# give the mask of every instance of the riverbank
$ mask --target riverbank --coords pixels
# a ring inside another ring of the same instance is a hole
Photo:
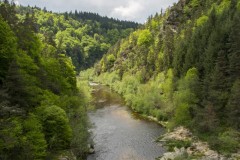
[[[169,131],[163,135],[160,136],[156,141],[160,143],[167,148],[168,152],[164,153],[161,157],[157,158],[157,160],[184,160],[188,159],[188,160],[192,159],[201,160],[240,160],[240,150],[238,153],[234,153],[230,155],[227,157],[221,154],[216,151],[211,149],[208,143],[202,141],[197,137],[188,129],[182,126],[180,126],[171,131]],[[167,129],[167,126],[168,122],[166,121],[160,121],[155,117],[142,114],[135,112],[139,116],[143,118],[154,122],[158,124],[159,124]]]
[[[162,157],[158,158],[158,160],[174,160],[176,159],[181,160],[190,159],[209,160],[239,160],[240,158],[240,154],[232,154],[231,156],[227,157],[226,157],[211,149],[210,148],[207,142],[204,142],[200,140],[191,133],[188,129],[181,126],[176,128],[171,132],[169,132],[161,136],[157,141],[164,144],[168,149],[168,152],[164,153]]]
[[[168,122],[166,121],[160,121],[155,117],[144,114],[142,114],[136,111],[130,107],[129,107],[133,113],[139,115],[137,116],[143,118],[141,119],[145,119],[151,121],[152,121],[164,127],[165,129],[167,126]],[[88,84],[90,84],[88,85],[92,87],[100,85],[104,86],[103,85],[107,86],[112,90],[115,92],[118,92],[112,88],[111,87],[110,85],[106,84],[102,84],[99,82],[90,81]]]
[[[179,98],[184,98],[178,95],[179,92],[174,92],[174,95],[169,94],[172,92],[166,92],[171,88],[166,87],[169,82],[167,78],[161,82],[161,76],[156,77],[145,84],[139,82],[136,76],[132,75],[123,75],[122,79],[119,78],[116,72],[109,73],[104,73],[97,77],[92,76],[91,78],[98,82],[103,83],[107,85],[113,90],[121,95],[124,99],[127,106],[136,112],[140,114],[146,119],[153,121],[172,130],[173,129],[178,126],[186,124],[190,124],[187,122],[192,120],[189,116],[187,110],[184,112],[179,112],[175,107],[174,102],[178,102]],[[216,133],[210,132],[206,133],[202,132],[197,132],[195,127],[191,129],[195,130],[195,138],[199,133],[198,137],[203,143],[207,142],[207,148],[210,148],[226,156],[226,158],[238,155],[238,143],[239,136],[238,132],[230,128],[218,128],[221,130],[214,132]],[[199,124],[204,124],[205,119],[200,119],[203,121],[199,121]],[[174,143],[171,143],[172,147],[172,153],[174,150]],[[175,146],[180,149],[182,147],[178,147],[180,142]],[[173,101],[168,97],[172,97],[174,96]],[[187,106],[182,105],[183,109]],[[198,123],[194,124],[198,126]],[[187,149],[187,146],[183,147]],[[190,142],[190,147],[192,144]],[[188,142],[185,143],[189,144]]]
[[[158,143],[154,140],[160,135],[164,133],[164,129],[159,125],[155,123],[145,119],[135,113],[128,107],[124,105],[124,101],[122,97],[117,93],[112,91],[109,87],[102,85],[98,85],[90,83],[93,88],[94,105],[96,105],[96,109],[88,112],[89,118],[91,122],[92,126],[91,130],[94,144],[95,153],[88,156],[88,160],[103,159],[112,159],[116,160],[127,159],[154,159],[160,155],[166,152],[164,148],[158,145]]]
[[[188,129],[181,126],[176,128],[172,131],[165,134],[160,137],[157,141],[158,142],[162,143],[169,151],[163,154],[163,156],[157,159],[159,160],[190,159],[212,160],[236,160],[240,159],[240,155],[235,153],[228,157],[226,157],[211,149],[207,142],[202,141],[191,133]],[[130,107],[133,113],[138,115],[138,117],[152,121],[166,128],[167,128],[168,122],[166,121],[160,121],[155,117],[144,114],[137,112],[133,109]],[[107,84],[104,85],[108,86],[112,89],[115,89]],[[97,85],[97,83],[93,83],[93,87]]]
[[[221,154],[216,151],[211,149],[208,143],[202,141],[197,137],[188,129],[182,126],[180,126],[171,131],[169,131],[163,135],[160,136],[156,141],[160,143],[167,148],[168,152],[164,153],[161,157],[157,158],[157,160],[184,160],[188,159],[189,160],[193,159],[200,160],[240,160],[240,152],[232,154],[227,157]],[[154,122],[166,128],[167,128],[167,126],[168,122],[164,121],[160,121],[156,118],[157,117],[149,116],[135,112],[139,116],[143,118]]]

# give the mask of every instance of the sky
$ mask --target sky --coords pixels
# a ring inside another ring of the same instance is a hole
[[[173,4],[173,3],[179,1],[177,0],[15,0],[16,3],[19,4],[26,6],[28,5],[33,6],[37,5],[36,6],[41,8],[46,7],[48,11],[49,10],[56,12],[74,11],[76,10],[80,11],[84,11],[98,13],[103,16],[106,16],[116,18],[122,20],[136,21],[137,22],[144,23],[149,16],[161,11],[161,9],[165,10],[165,9]]]

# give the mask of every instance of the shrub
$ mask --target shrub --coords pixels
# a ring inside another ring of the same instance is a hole
[[[138,38],[137,45],[142,46],[146,46],[150,44],[152,44],[150,43],[154,40],[153,39],[151,32],[149,30],[145,29],[146,30],[141,31]]]
[[[201,17],[197,19],[196,24],[197,28],[199,26],[201,26],[206,22],[208,21],[208,16],[204,16],[206,15],[202,16]]]
[[[237,152],[240,148],[240,133],[238,131],[231,129],[230,129],[226,131],[221,134],[220,133],[219,139],[220,143],[219,150],[221,153],[227,154]]]
[[[48,148],[57,150],[60,149],[65,149],[69,147],[70,145],[71,140],[72,136],[72,131],[70,127],[68,118],[65,111],[59,107],[54,105],[52,106],[46,106],[40,107],[38,108],[38,112],[42,122],[46,140],[48,144]]]
[[[42,126],[40,122],[34,114],[30,114],[28,118],[28,119],[25,120],[23,126],[24,126],[25,136],[25,143],[24,150],[28,152],[24,153],[29,156],[28,157],[28,158],[35,159],[41,159],[45,157],[46,156],[46,152],[47,144],[42,130]]]
[[[173,151],[175,147],[178,148],[183,148],[181,147],[187,148],[191,146],[191,141],[187,140],[168,140],[167,142],[166,140],[165,146],[169,147],[168,148],[168,151]]]

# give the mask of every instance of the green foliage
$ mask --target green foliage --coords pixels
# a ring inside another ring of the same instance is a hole
[[[227,110],[228,120],[231,126],[235,127],[234,128],[239,130],[240,128],[240,124],[237,122],[239,122],[240,112],[239,105],[240,101],[239,103],[240,89],[240,80],[236,80],[236,81],[233,85],[232,89],[231,90],[230,98],[226,107],[227,107]]]
[[[138,112],[142,113],[146,115],[151,115],[160,119],[164,119],[164,116],[160,115],[160,113],[156,112],[158,111],[153,109],[162,107],[163,102],[161,101],[160,92],[159,94],[158,89],[155,85],[154,83],[155,82],[139,86],[137,90],[137,93],[132,95],[131,100],[130,98],[128,99],[132,101],[132,108]],[[152,94],[149,94],[150,93]]]
[[[240,147],[239,140],[240,142],[240,136],[239,132],[235,130],[230,129],[224,132],[219,135],[219,141],[220,141],[219,143],[220,145],[218,149],[219,151],[225,154],[229,154],[232,153],[237,152]]]
[[[107,60],[109,62],[114,63],[115,59],[115,56],[111,54],[112,55],[108,55]]]
[[[173,79],[174,81],[173,77],[174,78],[172,69],[169,69],[167,72],[166,78],[163,84],[162,85],[163,93],[165,93],[166,97],[166,99],[171,100],[172,98],[173,93],[174,89],[174,88],[173,84],[174,85],[173,81],[174,83]]]
[[[191,112],[195,109],[196,109],[196,105],[198,102],[199,101],[197,95],[197,88],[199,84],[198,72],[196,68],[190,68],[183,79],[179,81],[178,91],[175,93],[174,98],[175,112],[173,120],[176,126],[177,125],[188,125],[191,121],[193,116]]]
[[[59,107],[57,106],[49,106],[47,107],[42,107],[38,108],[38,113],[43,125],[44,132],[46,140],[48,144],[48,148],[52,150],[53,149],[65,149],[70,146],[72,131],[69,125],[69,121],[65,111]]]
[[[176,147],[179,148],[185,147],[183,148],[187,148],[191,146],[191,141],[187,140],[169,140],[165,142],[165,146],[169,147],[168,148],[168,151],[174,151],[175,146]]]
[[[228,149],[228,136],[221,135],[229,130],[226,126],[239,132],[239,100],[239,90],[240,60],[239,53],[240,31],[239,0],[221,0],[217,1],[209,0],[204,1],[192,0],[187,1],[180,1],[167,10],[165,14],[160,14],[155,16],[151,16],[143,27],[134,32],[127,38],[121,40],[108,50],[108,52],[95,67],[95,71],[99,76],[98,81],[105,82],[118,92],[122,94],[128,105],[135,110],[143,114],[156,117],[160,120],[170,120],[169,127],[174,127],[180,125],[184,125],[190,128],[201,137],[207,136],[207,140],[213,148],[221,148],[221,138],[229,153],[237,151]],[[108,67],[106,57],[111,55],[115,56],[114,63]],[[234,145],[230,139],[229,146]],[[211,141],[210,137],[218,137]]]
[[[206,22],[208,21],[208,16],[204,16],[206,15],[202,16],[201,17],[197,19],[196,24],[197,27],[201,26]]]
[[[14,158],[21,159],[17,157],[16,156],[14,152],[15,149],[19,149],[21,150],[22,137],[21,136],[23,131],[23,127],[21,123],[22,121],[22,120],[16,117],[12,118],[4,119],[2,123],[1,121],[1,126],[0,135],[1,133],[0,148],[1,154],[0,154],[2,159],[9,159]],[[6,124],[7,126],[7,127],[5,126]]]
[[[173,159],[176,160],[188,160],[195,159],[195,157],[189,157],[187,153],[183,153],[185,154],[178,156],[175,158]]]
[[[17,51],[17,47],[16,38],[11,30],[9,26],[6,22],[5,23],[1,17],[0,18],[0,54],[0,83],[2,83],[2,82],[6,77],[7,72],[11,62]]]
[[[191,0],[190,2],[190,6],[194,8],[199,6],[199,1],[197,0]]]
[[[91,98],[90,95],[90,91],[88,91],[87,84],[84,82],[78,82],[83,86],[80,86],[80,91],[78,95],[69,97],[65,96],[60,99],[59,105],[65,109],[66,110],[68,110],[68,115],[72,132],[72,137],[70,145],[71,149],[71,150],[74,154],[75,155],[80,158],[85,156],[85,155],[88,151],[88,144],[89,134],[87,129],[88,127],[88,118],[86,114],[86,109],[87,111],[88,104]]]
[[[151,43],[153,39],[152,34],[149,30],[146,29],[142,31],[139,33],[138,41],[137,39],[137,44],[140,46],[147,46]]]
[[[5,87],[9,90],[8,92],[11,97],[11,103],[14,105],[20,105],[21,107],[30,109],[39,104],[41,97],[42,90],[41,90],[40,86],[40,82],[37,76],[36,75],[39,70],[39,67],[35,64],[33,59],[29,56],[25,52],[20,50],[15,58],[14,62],[11,65],[8,71],[8,75],[6,79]]]
[[[158,90],[162,90],[162,85],[159,85],[159,83],[164,83],[164,85],[167,84],[168,79],[165,80],[165,75],[159,74],[158,78],[149,82],[145,84],[141,84],[140,81],[139,74],[135,77],[128,73],[124,74],[121,81],[120,80],[116,72],[112,72],[111,74],[107,73],[103,73],[98,77],[93,80],[99,81],[110,86],[113,89],[122,95],[123,95],[127,105],[131,107],[134,110],[145,115],[150,115],[157,118],[158,120],[162,120],[164,121],[168,119],[170,114],[171,114],[171,108],[167,107],[169,102],[164,97],[168,95],[168,92],[162,95],[160,91]],[[168,76],[171,77],[171,72],[170,70]]]
[[[80,80],[86,80],[93,81],[94,73],[94,68],[90,68],[86,70],[80,72],[79,77]]]
[[[3,2],[0,6],[0,35],[0,94],[2,115],[1,119],[0,134],[1,159],[25,159],[44,158],[47,149],[64,149],[72,147],[75,154],[82,158],[87,149],[87,125],[86,108],[90,99],[89,92],[86,83],[76,83],[74,65],[79,70],[93,65],[97,60],[101,59],[99,63],[95,65],[95,71],[88,71],[91,75],[87,77],[92,79],[93,72],[100,76],[95,79],[108,85],[122,95],[128,105],[138,112],[155,117],[160,120],[170,120],[172,126],[183,125],[191,127],[193,131],[209,141],[211,146],[227,154],[239,147],[234,141],[239,141],[239,106],[239,49],[240,18],[238,1],[222,0],[217,2],[210,0],[203,1],[192,0],[188,1],[180,1],[172,7],[167,10],[165,14],[160,14],[149,18],[147,23],[140,29],[127,36],[138,24],[113,20],[90,13],[70,13],[58,14],[37,8],[19,7]],[[38,143],[31,141],[35,137],[40,138]],[[101,58],[109,47],[108,53]],[[118,38],[126,38],[119,41]],[[109,46],[116,43],[113,47]]]
[[[175,110],[175,115],[174,119],[175,125],[185,125],[189,124],[189,123],[191,120],[190,110],[190,106],[187,104],[181,103],[183,104],[178,105],[176,109]]]
[[[107,56],[107,67],[109,68],[113,67],[115,60],[116,59],[114,55],[112,54],[111,54]]]
[[[1,123],[1,133],[0,131],[1,137],[0,145],[1,151],[1,155],[0,157],[4,159],[41,159],[45,157],[46,155],[46,146],[47,148],[46,142],[44,138],[44,134],[42,132],[42,127],[40,122],[35,115],[31,114],[26,120],[24,120],[18,117],[12,118],[11,118],[4,120],[4,123]],[[4,125],[6,125],[9,127],[4,127]]]
[[[41,123],[35,115],[32,114],[27,117],[29,118],[25,120],[23,124],[24,130],[26,136],[24,138],[25,143],[24,150],[26,150],[28,155],[28,159],[41,159],[45,157],[46,155],[47,143],[45,139],[44,135],[42,131],[43,128]]]
[[[44,41],[52,45],[52,46],[56,46],[58,54],[64,54],[71,57],[74,65],[78,71],[85,69],[89,67],[92,67],[95,62],[98,61],[109,48],[109,47],[117,42],[119,38],[124,38],[128,36],[132,30],[136,28],[138,25],[137,23],[125,21],[121,21],[100,16],[96,14],[92,13],[80,12],[76,11],[75,13],[54,13],[42,10],[36,7],[32,9],[28,7],[19,7],[18,11],[21,16],[25,13],[31,10],[35,13],[35,21],[39,28],[39,33],[45,37]]]
[[[87,114],[85,109],[91,99],[89,90],[84,89],[86,84],[82,86],[77,86],[75,67],[73,66],[72,59],[65,54],[68,49],[74,48],[74,50],[79,50],[79,39],[73,36],[75,30],[71,26],[79,27],[81,25],[72,19],[71,25],[67,23],[61,24],[65,18],[59,14],[46,13],[37,8],[18,7],[5,1],[0,4],[0,18],[0,35],[0,59],[1,63],[0,68],[0,107],[1,111],[0,124],[0,159],[45,159],[48,154],[57,150],[66,149],[70,149],[74,154],[80,158],[84,157],[87,151],[88,138],[89,134],[87,130],[88,126]],[[46,23],[46,27],[37,28],[37,23],[44,23],[45,18],[47,19]],[[58,41],[55,42],[54,36],[61,27],[61,31],[58,35]],[[21,15],[15,15],[17,10]],[[103,50],[106,50],[106,45],[103,45]],[[56,25],[56,21],[60,22]]]
[[[231,0],[223,0],[217,8],[217,12],[220,13],[222,13],[225,9],[229,7],[231,3]]]

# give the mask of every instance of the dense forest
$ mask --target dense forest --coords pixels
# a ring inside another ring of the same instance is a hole
[[[240,0],[181,0],[165,12],[150,17],[144,26],[130,34],[130,36],[117,42],[102,58],[99,63],[95,64],[94,70],[88,70],[83,74],[96,74],[95,80],[107,84],[114,90],[121,94],[124,98],[128,106],[139,113],[155,117],[160,121],[166,121],[169,129],[182,125],[188,128],[201,139],[208,141],[211,147],[226,155],[236,152],[240,149],[240,109],[239,105],[240,95]]]
[[[87,83],[77,81],[76,75],[76,71],[89,66],[102,56],[103,53],[120,38],[126,37],[132,30],[138,26],[137,23],[122,21],[111,19],[90,13],[54,13],[35,7],[28,7],[18,6],[5,0],[0,3],[0,111],[0,159],[46,159],[44,158],[54,159],[54,154],[59,151],[68,150],[80,159],[86,156],[89,148],[88,143],[88,120],[86,112],[90,99],[90,93]]]
[[[23,7],[21,6],[16,8],[17,15],[21,20],[27,13],[34,14],[35,29],[43,36],[41,40],[47,43],[56,48],[58,53],[63,53],[68,56],[72,58],[73,63],[77,71],[85,69],[92,66],[96,62],[106,53],[110,46],[116,43],[120,38],[124,38],[128,36],[131,32],[139,26],[139,24],[134,22],[122,21],[111,18],[103,17],[97,14],[85,12],[79,12],[76,10],[73,14],[72,12],[60,13],[54,13],[45,9],[41,9],[37,7]]]
[[[207,141],[213,149],[227,156],[240,150],[240,18],[240,0],[181,0],[165,11],[149,17],[144,26],[134,22],[125,21],[104,17],[94,13],[76,11],[72,12],[56,13],[36,7],[17,6],[7,0],[0,1],[0,155],[0,159],[55,159],[59,152],[73,155],[84,160],[89,150],[89,124],[87,114],[87,109],[91,100],[90,90],[87,82],[76,77],[79,71],[86,70],[79,74],[92,80],[107,84],[112,89],[122,95],[126,103],[132,110],[145,116],[150,116],[162,122],[170,130],[182,125],[189,129],[202,140]]]

